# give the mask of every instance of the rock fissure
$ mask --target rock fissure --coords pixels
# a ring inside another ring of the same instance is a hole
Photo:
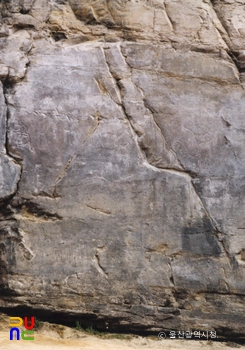
[[[52,196],[50,197],[57,197],[58,195],[56,189],[56,185],[60,182],[63,177],[64,177],[76,156],[76,154],[74,155],[70,158],[65,166],[55,180],[55,183],[54,188],[52,192]]]
[[[180,168],[180,169],[177,170],[180,171],[186,172],[192,176],[192,177],[197,174],[194,174],[194,173],[190,171],[186,171],[183,166],[183,165],[180,160],[177,156],[176,152],[173,149],[169,144],[166,139],[160,127],[157,122],[155,117],[154,116],[154,112],[146,102],[144,95],[144,92],[139,88],[141,87],[137,86],[140,90],[142,93],[142,98],[145,108],[149,111],[152,116],[153,120],[156,125],[156,126],[162,135],[163,138],[166,143],[167,146],[169,150],[171,150],[175,156],[179,164]]]
[[[124,101],[125,99],[122,92],[125,88],[123,84],[124,78],[125,77],[119,78],[111,71],[109,61],[105,58],[106,62],[110,73],[114,80],[116,85],[117,86],[121,96],[120,101],[121,99],[120,105],[122,108],[123,112],[131,127],[131,129],[135,137],[136,142],[141,151],[141,155],[143,160],[148,162],[152,166],[159,169],[174,169],[178,171],[183,171],[182,166],[178,164],[180,162],[177,158],[176,154],[168,145],[164,137],[160,128],[156,123],[152,112],[146,105],[142,89],[141,89],[132,82],[132,79],[129,80],[133,84],[134,88],[139,90],[141,94],[140,102],[144,105],[146,112],[151,118],[155,128],[160,132],[158,133],[162,136],[163,147],[167,149],[167,152],[172,152],[175,158],[176,158],[175,163],[177,160],[176,168],[173,167],[173,164],[165,166],[156,165],[155,162],[150,162],[147,155],[147,152],[150,147],[143,142],[140,146],[139,140],[143,137],[145,133],[139,132],[135,127],[132,121],[133,117],[129,115],[127,111],[127,107]],[[122,57],[124,57],[121,50],[120,51]],[[126,60],[124,60],[126,65],[128,66]],[[159,153],[159,160],[161,156]],[[132,67],[131,69],[131,75],[132,73]],[[156,159],[156,163],[157,161],[158,159]],[[167,156],[170,157],[172,156]]]
[[[90,205],[86,205],[87,207],[93,210],[97,211],[102,214],[105,215],[111,215],[111,211],[99,208],[94,207]]]
[[[143,151],[138,142],[138,136],[130,120],[130,118],[127,114],[125,106],[124,106],[121,92],[120,79],[117,79],[113,73],[111,72],[110,65],[104,54],[105,61],[109,72],[116,85],[117,86],[121,96],[121,101],[119,104],[119,105],[121,108],[123,114],[128,122],[134,139],[138,150],[141,158],[143,161],[148,163],[147,158],[144,151]]]
[[[123,102],[123,97],[121,93],[121,98],[122,103],[121,104],[124,114],[130,125],[131,130],[134,136],[135,141],[140,152],[143,163],[147,163],[147,165],[158,171],[169,171],[176,174],[180,175],[184,174],[188,176],[194,190],[203,207],[204,211],[212,224],[214,229],[215,234],[218,240],[221,244],[225,253],[229,259],[231,259],[225,246],[223,240],[219,240],[217,236],[219,232],[215,225],[213,220],[206,208],[202,200],[200,195],[195,187],[194,183],[191,178],[199,176],[191,171],[185,171],[183,164],[179,160],[175,151],[169,146],[168,146],[172,151],[175,154],[176,158],[181,166],[181,169],[170,168],[166,167],[155,166],[148,161],[147,156],[143,149],[139,144],[138,139],[138,135],[133,126],[130,117],[127,113],[126,109]],[[152,111],[146,103],[142,89],[134,84],[140,91],[142,95],[142,100],[147,111],[149,111],[153,119],[155,124],[166,142],[166,141],[159,126],[156,122],[154,116],[154,111]],[[121,79],[116,79],[110,69],[110,63],[105,59],[109,71],[112,76],[118,87],[120,92],[122,88],[120,84]],[[127,66],[128,63],[124,56]],[[123,55],[122,51],[120,50],[121,54]],[[132,73],[132,66],[131,69],[131,75]],[[201,232],[204,233],[205,231]]]
[[[19,219],[24,218],[28,220],[35,221],[42,220],[46,221],[51,220],[51,221],[62,220],[63,218],[62,216],[56,213],[52,212],[49,211],[42,207],[38,204],[34,202],[30,199],[20,198],[13,198],[12,202],[10,204],[12,208],[14,215],[12,216]]]
[[[107,278],[108,278],[108,274],[104,268],[101,264],[99,253],[99,252],[98,250],[95,254],[95,258],[99,271]]]
[[[222,6],[219,1],[211,1],[211,5],[220,23],[221,28],[217,28],[221,36],[226,43],[228,48],[227,53],[231,61],[237,68],[240,74],[245,72],[245,67],[243,63],[244,59],[243,58],[243,51],[238,46],[236,42],[238,41],[233,31],[235,29],[235,30],[240,38],[239,29],[236,28],[237,22],[236,24],[237,18],[235,17],[234,23],[227,15],[230,11],[229,7],[229,3],[225,4],[224,10]],[[241,8],[238,10],[242,12],[244,11],[244,4],[239,4],[239,2],[236,2],[236,6]],[[231,28],[229,28],[228,22],[230,22]],[[233,24],[234,28],[232,28]]]
[[[214,220],[207,209],[205,205],[203,200],[202,200],[201,196],[196,188],[195,184],[191,181],[193,188],[200,201],[205,212],[205,213],[211,222],[214,229],[213,231],[217,239],[220,243],[225,254],[230,263],[233,257],[230,254],[224,242],[224,238],[222,237],[220,237],[220,235],[224,235],[224,233],[220,232],[217,227]]]
[[[168,12],[168,10],[167,6],[168,6],[164,1],[163,7],[164,5],[164,8],[167,18],[168,21],[172,30],[174,31],[174,23],[170,16]]]
[[[97,113],[95,117],[96,121],[96,124],[93,130],[89,132],[85,139],[76,151],[74,155],[71,157],[69,159],[65,166],[55,180],[55,184],[52,193],[51,198],[59,198],[61,197],[57,192],[56,186],[63,178],[67,173],[68,169],[72,166],[72,164],[76,158],[78,151],[80,151],[84,146],[89,139],[96,131],[99,126],[101,118],[102,120],[103,118]]]
[[[134,138],[136,143],[142,159],[145,164],[158,171],[169,171],[176,174],[180,175],[184,175],[188,176],[190,182],[197,196],[200,201],[204,211],[211,223],[212,223],[215,235],[222,246],[224,251],[229,259],[230,261],[230,256],[229,256],[225,246],[223,240],[218,239],[218,232],[213,222],[213,220],[205,207],[203,202],[192,181],[192,176],[198,176],[198,174],[194,174],[190,171],[186,171],[181,163],[181,170],[179,169],[164,167],[157,166],[157,167],[150,163],[149,162],[146,154],[142,148],[139,144],[138,139],[138,134],[135,130],[134,126],[132,124],[130,116],[127,113],[126,108],[123,102],[124,100],[121,93],[121,99],[122,103],[121,104],[124,114],[130,125],[131,130],[134,135]],[[155,124],[163,137],[162,132],[160,128],[157,124],[154,118],[154,113],[146,104],[143,91],[138,87],[142,95],[142,99],[145,107],[148,112],[150,112]],[[113,74],[110,70],[110,64],[107,62],[108,69],[116,82],[120,92],[122,87],[120,83],[121,79],[116,79]],[[210,231],[203,231],[197,233],[204,234],[205,232],[210,233]],[[174,285],[173,277],[173,273],[171,281]],[[179,161],[175,152],[173,151],[176,157]]]
[[[6,95],[6,88],[7,84],[6,81],[3,85],[3,92],[5,103],[6,108],[5,117],[5,128],[4,147],[6,154],[7,157],[19,168],[18,172],[18,176],[15,180],[15,191],[4,197],[1,196],[0,201],[5,200],[10,196],[12,196],[16,193],[18,192],[18,187],[21,180],[21,178],[23,170],[23,166],[21,161],[17,158],[12,155],[9,149],[9,136],[8,138],[9,130],[9,110],[8,101]]]
[[[239,84],[240,86],[240,80],[235,75],[233,80],[237,80],[232,82],[227,82],[227,81],[221,78],[217,78],[213,77],[212,78],[206,77],[202,77],[187,75],[177,75],[171,72],[166,72],[168,71],[162,72],[157,72],[156,70],[144,68],[133,68],[134,70],[139,71],[148,71],[154,74],[165,77],[173,78],[177,80],[182,81],[191,80],[204,81],[208,83],[213,83],[218,85],[216,86],[224,85],[222,86],[233,85],[235,86]],[[237,69],[237,65],[233,62],[234,65]],[[193,51],[191,52],[199,52],[197,51],[191,50]]]

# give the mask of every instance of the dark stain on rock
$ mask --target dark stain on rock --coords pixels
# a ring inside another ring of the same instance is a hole
[[[209,255],[216,256],[221,254],[222,250],[215,235],[215,231],[211,222],[207,217],[203,217],[205,218],[201,221],[191,225],[183,228],[182,235],[182,245],[183,251],[188,252],[199,255]]]

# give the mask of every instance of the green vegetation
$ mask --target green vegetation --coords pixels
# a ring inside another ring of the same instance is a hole
[[[94,327],[90,326],[86,328],[85,331],[86,332],[92,335],[102,336],[106,333],[98,331],[92,328]]]
[[[75,328],[80,331],[84,331],[84,330],[81,325],[80,321],[76,321],[76,327]]]
[[[130,339],[133,337],[132,335],[116,333],[103,332],[96,330],[91,326],[87,327],[88,328],[83,328],[80,321],[76,321],[76,329],[80,331],[82,331],[90,335],[94,335],[105,339]]]
[[[35,325],[33,329],[35,331],[41,328],[43,324],[43,322],[39,320],[35,317]]]

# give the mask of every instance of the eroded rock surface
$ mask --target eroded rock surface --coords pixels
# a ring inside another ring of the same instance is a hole
[[[13,1],[1,2],[0,61],[1,94],[0,99],[0,142],[1,258],[0,280],[2,309],[23,306],[91,321],[100,328],[155,331],[166,329],[185,330],[191,329],[216,330],[220,337],[245,337],[245,241],[244,237],[245,185],[245,110],[244,75],[245,1],[173,0],[125,1],[113,0]]]

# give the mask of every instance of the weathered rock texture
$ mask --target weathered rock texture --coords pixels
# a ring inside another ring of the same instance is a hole
[[[245,68],[245,0],[141,0],[88,0],[9,0],[1,2],[0,59],[1,94],[0,101],[0,129],[1,266],[1,308],[23,306],[71,315],[78,319],[89,317],[95,325],[132,330],[160,331],[164,329],[185,330],[189,329],[216,330],[219,336],[242,338],[245,334],[245,122],[244,72]]]

